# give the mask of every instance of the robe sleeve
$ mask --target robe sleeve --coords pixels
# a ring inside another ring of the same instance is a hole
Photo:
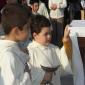
[[[50,10],[51,8],[51,6],[53,2],[51,1],[53,0],[49,0],[48,4],[49,8]]]
[[[38,13],[48,18],[49,18],[48,11],[44,3],[41,3],[39,8]]]
[[[23,70],[23,66],[18,59],[16,61],[14,55],[10,53],[4,53],[3,57],[2,55],[2,60],[0,62],[0,85],[31,85],[30,78],[28,74],[28,73],[25,72],[24,74]]]
[[[57,5],[57,9],[64,8],[68,5],[67,4],[66,0],[62,0],[62,3],[56,4]],[[53,0],[49,0],[49,9],[51,9],[51,6],[53,2],[51,1]]]
[[[61,70],[61,75],[72,74],[72,71],[71,66],[66,54],[64,46],[60,49],[58,47],[56,48],[56,52],[60,62],[61,68],[60,66]]]
[[[58,8],[63,8],[64,9],[67,5],[67,4],[66,0],[63,0],[61,4],[60,2],[58,5]]]

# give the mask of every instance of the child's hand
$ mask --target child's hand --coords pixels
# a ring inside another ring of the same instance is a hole
[[[64,45],[67,56],[69,60],[70,61],[72,57],[72,44],[69,34],[70,34],[70,30],[67,28],[70,26],[66,26],[64,33],[63,41],[63,45]]]
[[[56,4],[52,4],[51,8],[52,10],[56,10],[57,9],[57,5]]]
[[[70,38],[69,33],[70,35],[70,30],[67,28],[70,26],[67,25],[64,31],[64,33],[63,42],[67,42]]]

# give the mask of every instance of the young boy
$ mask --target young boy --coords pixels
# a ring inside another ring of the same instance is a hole
[[[61,69],[60,69],[61,67],[64,72],[66,71],[67,73],[71,73],[71,68],[69,62],[71,60],[72,50],[71,41],[69,37],[69,31],[66,27],[63,39],[63,42],[64,46],[60,49],[57,47],[51,44],[50,45],[51,38],[51,34],[50,25],[51,27],[49,20],[43,16],[39,15],[36,15],[32,21],[31,26],[31,32],[33,39],[32,43],[29,44],[28,47],[30,58],[30,63],[32,67],[31,70],[32,77],[32,81],[33,85],[47,85],[45,84],[52,85],[60,85],[60,75],[61,77],[60,73]]]
[[[29,68],[27,64],[27,57],[28,55],[21,51],[21,50],[18,45],[19,40],[20,41],[25,41],[23,40],[27,39],[29,27],[28,21],[31,14],[29,13],[25,7],[19,4],[8,4],[10,5],[6,5],[3,9],[2,14],[2,20],[1,20],[5,35],[5,38],[2,40],[0,40],[0,85],[31,85],[31,82],[29,74],[30,72],[29,73]]]
[[[30,0],[30,4],[32,9],[32,13],[36,15],[37,14],[39,14],[37,12],[39,8],[39,0]]]

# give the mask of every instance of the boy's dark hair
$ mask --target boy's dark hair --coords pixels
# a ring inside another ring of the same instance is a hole
[[[30,18],[31,14],[27,8],[19,4],[10,4],[6,5],[3,9],[2,14],[1,21],[5,34],[9,34],[14,27],[17,27],[21,30],[23,30],[23,26],[28,23],[29,18]],[[30,24],[28,24],[28,25],[29,25]]]
[[[33,5],[35,3],[39,3],[39,0],[30,0],[30,4]]]
[[[36,34],[40,33],[44,26],[45,27],[50,27],[51,25],[49,20],[45,17],[41,15],[34,15],[34,16],[31,21],[30,27],[31,29],[31,34],[33,38],[33,33],[38,33]]]
[[[32,8],[31,7],[26,5],[27,4],[22,5],[25,6],[31,14],[32,16]]]

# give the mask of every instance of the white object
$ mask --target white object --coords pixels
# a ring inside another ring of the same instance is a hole
[[[81,0],[81,5],[84,10],[85,8],[85,0]]]
[[[31,82],[28,72],[24,72],[25,66],[25,62],[26,64],[27,58],[28,56],[19,49],[19,47],[18,47],[16,42],[8,40],[0,40],[0,85],[31,85]]]
[[[50,15],[51,18],[58,19],[64,17],[64,9],[67,5],[67,1],[65,0],[49,0],[49,3]],[[52,10],[51,8],[52,4],[56,4],[57,8],[58,9]]]
[[[71,32],[70,37],[71,35],[72,45],[73,49],[72,62],[72,67],[74,78],[74,85],[84,85],[84,72],[83,65],[80,53],[77,39],[77,36],[75,32]]]
[[[63,49],[60,49],[57,47],[53,45],[49,44],[48,46],[44,46],[35,41],[34,41],[28,45],[29,54],[30,58],[30,63],[32,66],[31,70],[32,76],[32,81],[33,85],[40,85],[40,84],[44,77],[45,72],[41,69],[41,65],[47,67],[54,68],[52,67],[57,67],[58,65],[62,65],[61,66],[64,72],[65,71],[64,75],[65,74],[67,73],[68,74],[72,74],[72,72],[68,59],[66,54],[65,51],[64,47],[61,48]],[[60,70],[62,69],[59,69],[56,71],[56,75],[53,76],[53,81],[52,79],[53,85],[60,85],[60,75],[61,77]]]
[[[41,15],[45,16],[45,17],[49,18],[48,10],[47,9],[44,3],[42,2],[40,2],[38,13]]]
[[[85,37],[85,20],[73,20],[71,24],[70,25],[69,30],[70,28],[71,33],[76,33],[77,37]]]
[[[78,43],[77,37],[85,37],[85,20],[73,20],[71,24],[70,25],[69,30],[70,28],[70,34],[72,42],[73,51],[72,60],[72,67],[74,75],[74,85],[84,85],[84,72],[83,63],[81,57],[79,48]]]

